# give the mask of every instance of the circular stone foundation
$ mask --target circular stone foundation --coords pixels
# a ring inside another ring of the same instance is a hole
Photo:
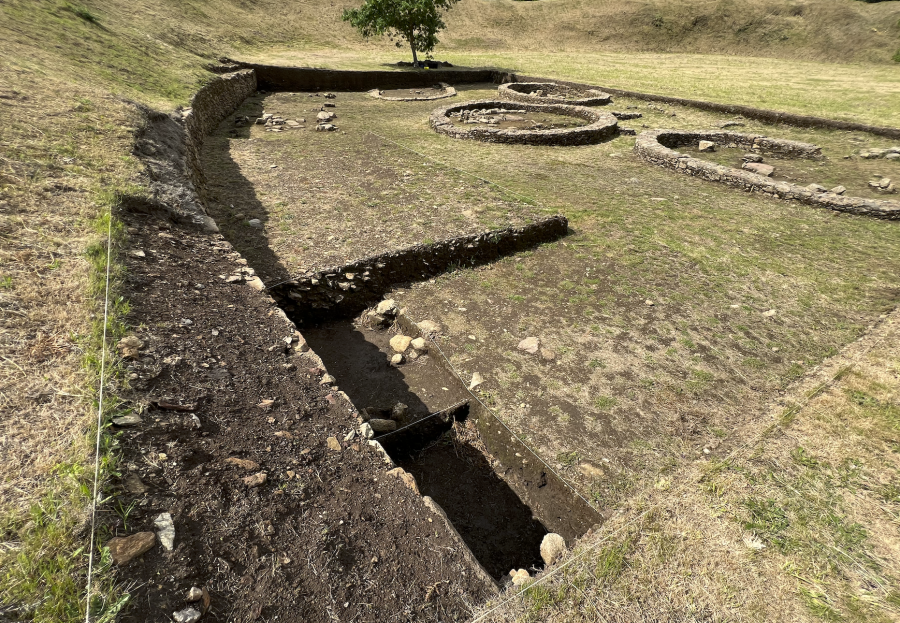
[[[498,86],[498,95],[501,100],[530,103],[587,106],[600,106],[609,104],[612,96],[599,90],[590,89],[582,90],[562,86],[555,83],[508,83]],[[577,93],[580,97],[567,97],[572,93]]]
[[[615,136],[618,132],[617,120],[612,114],[598,111],[584,106],[516,103],[492,100],[481,100],[443,107],[436,110],[430,115],[430,125],[436,132],[458,139],[470,139],[496,143],[542,145],[580,145],[597,143]],[[497,111],[497,114],[534,113],[550,114],[576,118],[585,121],[585,125],[569,128],[547,129],[523,129],[491,127],[488,123],[470,128],[457,126],[453,123],[451,116],[470,114],[474,111]]]
[[[812,144],[757,135],[718,131],[651,130],[641,133],[636,140],[634,150],[639,157],[646,161],[681,173],[724,184],[747,191],[760,193],[786,200],[793,200],[831,210],[892,220],[900,220],[900,202],[849,196],[827,191],[815,185],[803,186],[770,178],[773,168],[764,169],[747,162],[742,169],[721,165],[676,151],[677,147],[698,146],[701,141],[708,141],[713,149],[717,146],[743,149],[758,153],[769,153],[788,157],[817,159],[822,157],[821,148]]]
[[[372,97],[388,101],[426,101],[443,99],[456,96],[457,92],[453,87],[445,83],[440,83],[434,86],[423,88],[414,88],[386,90],[373,89],[367,93]]]

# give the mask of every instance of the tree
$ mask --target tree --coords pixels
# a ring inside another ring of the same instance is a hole
[[[430,55],[438,41],[436,33],[445,27],[441,13],[456,4],[459,0],[366,0],[360,8],[344,10],[342,19],[358,29],[364,38],[386,35],[392,40],[399,39],[395,44],[401,48],[403,39],[411,46],[414,64],[418,62],[417,51]]]

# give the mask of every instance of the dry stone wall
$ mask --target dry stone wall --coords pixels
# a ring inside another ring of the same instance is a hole
[[[442,241],[427,245],[419,245],[359,260],[343,266],[326,269],[290,282],[273,286],[270,291],[296,320],[312,321],[357,313],[376,302],[394,285],[423,280],[444,272],[453,265],[472,266],[494,261],[504,256],[555,240],[566,235],[568,228],[567,218],[556,216],[522,227],[509,228]]]
[[[786,200],[794,200],[818,207],[854,214],[892,220],[900,219],[900,202],[839,195],[831,192],[821,192],[784,181],[779,181],[748,171],[720,165],[680,153],[673,148],[706,140],[721,144],[798,157],[815,158],[820,156],[819,148],[814,145],[754,135],[725,132],[697,132],[666,130],[654,130],[641,133],[636,140],[634,149],[638,156],[648,162],[685,174],[721,183],[747,191],[760,193]]]
[[[598,90],[591,88],[584,89],[584,94],[593,91],[591,95],[587,97],[572,99],[554,95],[554,90],[558,88],[558,84],[554,82],[532,83],[521,82],[502,84],[498,88],[498,97],[503,100],[519,102],[587,106],[600,106],[610,104],[611,96]],[[544,91],[543,95],[532,94],[539,91]]]
[[[458,139],[469,139],[495,143],[541,145],[580,145],[597,143],[615,136],[619,131],[616,118],[611,114],[582,106],[523,103],[515,103],[516,108],[530,112],[557,114],[577,117],[588,121],[588,125],[573,128],[546,130],[524,130],[483,127],[465,128],[454,125],[449,118],[449,114],[464,111],[511,107],[508,102],[489,100],[480,100],[438,108],[430,116],[430,125],[436,132]]]

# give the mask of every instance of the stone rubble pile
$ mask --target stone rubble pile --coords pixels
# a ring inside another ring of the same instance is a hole
[[[878,149],[876,148],[866,149],[860,152],[859,157],[865,159],[875,159],[900,160],[900,145],[885,149]]]

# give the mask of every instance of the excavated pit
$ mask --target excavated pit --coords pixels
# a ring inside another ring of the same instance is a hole
[[[389,340],[400,332],[413,335],[416,326],[401,316],[390,330],[370,327],[365,315],[354,319],[325,323],[304,329],[304,338],[321,359],[339,387],[349,397],[364,418],[391,418],[395,404],[406,405],[405,414],[397,418],[397,430],[374,435],[396,464],[414,476],[420,493],[431,497],[444,511],[470,550],[489,575],[502,584],[514,569],[541,570],[540,543],[548,532],[561,533],[569,545],[603,518],[575,494],[512,436],[501,442],[484,438],[482,430],[500,429],[500,424],[471,394],[447,366],[438,350],[432,346],[414,360],[396,366],[389,361],[394,354]],[[538,468],[522,470],[523,457],[527,467]]]

